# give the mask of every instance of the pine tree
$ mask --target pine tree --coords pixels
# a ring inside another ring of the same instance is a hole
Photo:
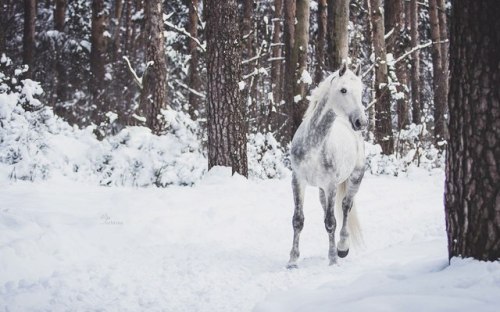
[[[472,257],[476,259],[493,261],[500,259],[500,87],[500,76],[498,70],[500,66],[500,38],[498,34],[500,27],[500,7],[495,0],[474,1],[456,0],[452,8],[450,39],[450,68],[451,74],[449,100],[450,121],[449,126],[450,138],[447,147],[445,203],[445,209],[448,239],[449,257]]]
[[[246,138],[246,128],[238,83],[241,79],[241,40],[238,25],[238,13],[236,0],[209,0],[205,3],[204,10],[206,23],[207,45],[207,102],[208,154],[209,168],[219,165],[232,167],[232,171],[248,177],[248,170],[246,150],[247,143]]]

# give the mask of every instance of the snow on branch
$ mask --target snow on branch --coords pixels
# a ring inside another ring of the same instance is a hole
[[[136,72],[132,67],[130,62],[127,56],[123,56],[123,58],[126,62],[129,70],[133,77],[135,82],[141,90],[143,88],[142,77],[138,77],[137,73]]]
[[[190,33],[183,28],[178,27],[166,20],[174,13],[171,13],[171,14],[167,16],[166,14],[163,15],[164,23],[165,25],[175,31],[188,37],[194,41],[200,48],[203,52],[206,52],[206,49],[204,45],[196,38],[192,36],[191,35]]]

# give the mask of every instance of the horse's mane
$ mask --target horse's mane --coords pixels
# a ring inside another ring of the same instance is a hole
[[[328,95],[329,87],[330,89],[332,79],[333,79],[337,76],[337,72],[334,72],[326,78],[311,92],[311,96],[310,103],[304,115],[304,119],[309,118],[316,109],[318,105],[318,104],[322,99]]]

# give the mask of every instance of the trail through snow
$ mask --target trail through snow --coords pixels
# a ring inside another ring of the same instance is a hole
[[[328,266],[327,253],[328,244],[316,188],[307,188],[305,207],[305,226],[301,239],[301,256],[298,270],[285,270],[292,239],[292,198],[289,180],[248,181],[238,176],[230,177],[226,168],[210,171],[196,187],[144,188],[104,188],[64,181],[52,181],[40,183],[0,183],[0,310],[9,311],[362,311],[497,311],[500,304],[500,264],[455,259],[448,267],[443,206],[443,173],[431,174],[418,170],[405,177],[365,177],[357,200],[365,244],[334,266]]]

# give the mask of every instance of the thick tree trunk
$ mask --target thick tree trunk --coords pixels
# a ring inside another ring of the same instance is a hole
[[[449,100],[450,121],[449,126],[450,138],[447,147],[445,205],[448,239],[449,257],[472,257],[476,259],[494,261],[500,259],[500,87],[500,76],[498,70],[500,66],[500,38],[498,34],[500,27],[500,8],[496,0],[471,1],[467,0],[456,0],[452,7],[450,37],[450,68],[451,74]]]
[[[420,49],[412,53],[411,64],[411,86],[412,108],[412,122],[416,124],[421,124],[421,106],[420,83]],[[410,6],[410,25],[411,48],[414,48],[419,45],[418,17],[418,0],[410,0],[409,4]]]
[[[309,39],[309,24],[310,10],[309,8],[310,4],[309,0],[297,0],[296,15],[297,22],[295,32],[294,52],[297,56],[297,63],[293,80],[294,84],[293,122],[292,133],[292,137],[295,132],[301,123],[308,104],[306,97],[308,88],[308,82],[304,81],[303,74],[307,69],[307,63]]]
[[[199,92],[201,88],[201,83],[199,75],[198,67],[199,63],[198,46],[196,42],[192,39],[189,39],[188,46],[188,51],[191,57],[189,61],[189,69],[188,74],[189,84],[189,88],[197,92]],[[189,10],[188,31],[192,38],[198,38],[198,8],[199,10],[198,0],[189,0]],[[199,95],[193,92],[189,92],[189,107],[188,111],[191,119],[196,120],[198,117],[201,104],[201,99]]]
[[[224,166],[231,166],[233,173],[237,172],[244,176],[248,175],[246,148],[246,127],[240,97],[238,83],[241,79],[241,40],[238,25],[238,13],[236,0],[207,0],[204,7],[206,22],[207,46],[207,79],[208,145],[208,154],[209,168],[219,165]]]
[[[392,131],[391,116],[390,93],[387,86],[388,82],[386,56],[386,51],[384,37],[385,32],[384,23],[384,19],[381,10],[381,0],[370,0],[372,25],[372,38],[375,58],[376,62],[375,71],[375,88],[376,100],[375,107],[376,115],[375,136],[377,143],[381,145],[383,154],[389,155],[394,152],[394,143]]]
[[[437,6],[437,0],[429,0],[429,12],[431,28],[431,38],[434,43],[432,46],[433,72],[434,109],[434,133],[436,142],[442,141],[445,137],[445,124],[444,113],[447,101],[446,98],[446,80],[447,78],[444,74],[442,66],[441,49],[441,44],[440,29]]]
[[[143,88],[141,94],[140,105],[141,115],[146,118],[146,125],[156,134],[161,134],[165,129],[165,122],[161,115],[161,110],[167,106],[167,72],[164,45],[164,33],[162,0],[154,0],[145,5],[145,32],[147,40],[146,53],[146,64],[150,64],[145,73],[143,80]]]
[[[318,25],[317,35],[316,42],[316,65],[314,81],[317,86],[323,79],[323,73],[325,69],[325,42],[327,31],[327,0],[319,0],[318,3],[317,21]]]
[[[91,70],[91,80],[89,84],[93,105],[97,105],[100,107],[94,113],[94,120],[99,120],[98,115],[106,110],[107,108],[101,106],[104,104],[101,98],[102,94],[102,89],[104,84],[105,68],[105,62],[106,44],[104,34],[106,22],[105,5],[103,0],[92,0],[92,13],[91,36],[90,68]]]
[[[343,60],[347,60],[348,54],[348,34],[349,12],[349,0],[328,0],[328,13],[327,17],[328,21],[328,51],[327,66],[330,71],[335,71],[340,68]]]
[[[23,48],[23,63],[29,66],[28,70],[25,74],[25,78],[32,78],[33,73],[35,46],[35,28],[36,10],[37,12],[36,4],[36,0],[24,0],[24,25]]]

